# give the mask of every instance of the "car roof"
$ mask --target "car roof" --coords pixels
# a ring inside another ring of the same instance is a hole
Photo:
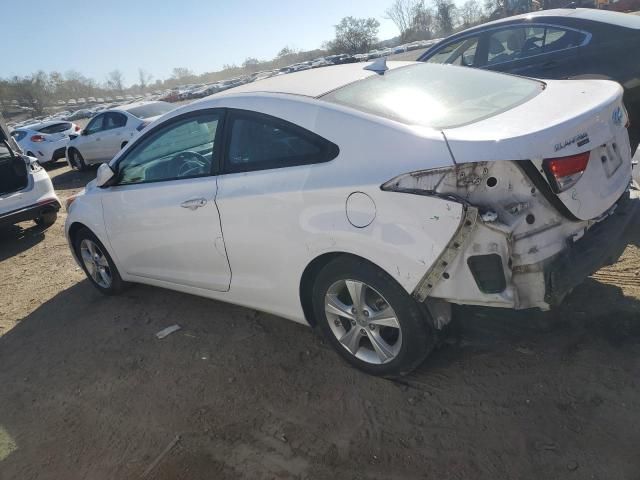
[[[568,18],[612,24],[618,26],[630,28],[640,28],[640,20],[631,17],[630,15],[618,12],[585,8],[578,8],[572,9],[567,8],[563,9],[554,9],[531,12],[504,18],[485,23],[460,32],[454,35],[466,34],[477,31],[482,31],[486,29],[504,24],[518,23],[524,20],[529,20],[534,21],[538,19],[549,21],[551,19],[564,19]]]
[[[348,84],[378,74],[373,71],[364,69],[369,63],[353,63],[305,70],[288,74],[271,77],[235,87],[212,95],[216,97],[244,93],[262,92],[267,93],[279,93],[306,96],[315,98]],[[389,69],[393,69],[411,65],[418,62],[407,62],[391,61],[386,63]]]
[[[142,106],[151,104],[160,103],[166,103],[168,102],[154,101],[141,101],[139,102],[134,102],[127,104],[121,105],[111,108],[106,109],[100,112],[101,113],[112,112],[116,111],[123,112],[127,112],[132,109]]]

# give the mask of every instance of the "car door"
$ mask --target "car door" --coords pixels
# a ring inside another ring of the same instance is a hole
[[[102,153],[101,152],[102,145],[101,140],[105,114],[100,114],[93,117],[82,132],[80,140],[76,146],[87,163],[92,163],[100,161]]]
[[[486,62],[482,67],[492,70],[539,78],[548,78],[561,79],[571,77],[576,71],[581,70],[581,48],[589,39],[589,34],[577,30],[538,24],[512,26],[488,32],[487,38],[488,46],[488,53]]]
[[[128,118],[125,114],[118,112],[105,112],[104,128],[101,137],[101,155],[104,161],[109,162],[121,148],[123,142],[128,140],[124,135],[126,128]]]
[[[229,110],[225,127],[224,158],[223,174],[219,176],[216,202],[220,211],[222,225],[230,263],[233,269],[234,284],[252,290],[252,302],[258,302],[266,309],[271,308],[280,296],[274,290],[278,284],[272,278],[281,274],[291,260],[291,234],[299,229],[300,216],[305,206],[304,189],[316,164],[332,160],[338,153],[338,147],[315,134],[283,120],[271,116],[243,110]],[[294,247],[305,250],[310,247],[302,242]],[[287,281],[298,282],[297,278],[291,278]]]
[[[231,272],[227,258],[216,202],[217,180],[213,172],[218,157],[223,110],[204,110],[175,117],[146,133],[114,165],[116,173],[114,185],[107,187],[102,199],[104,219],[109,240],[121,269],[142,281],[148,279],[162,282],[168,286],[177,285],[207,290],[224,291],[229,289]]]

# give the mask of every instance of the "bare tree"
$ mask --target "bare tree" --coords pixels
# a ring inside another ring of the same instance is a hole
[[[117,69],[110,72],[107,77],[107,88],[111,90],[116,90],[122,92],[124,88],[124,78],[122,72]]]
[[[190,69],[183,67],[175,67],[172,71],[172,78],[178,80],[184,80],[195,75],[193,73]]]
[[[392,20],[400,32],[400,36],[403,40],[410,34],[412,26],[413,20],[415,0],[395,0],[385,13],[385,18]]]
[[[139,88],[142,90],[146,89],[149,84],[150,84],[153,77],[153,76],[141,68],[139,68],[138,71],[139,84]]]
[[[440,36],[446,36],[452,33],[455,26],[455,18],[456,6],[452,0],[434,0],[435,10],[435,21],[439,37]]]
[[[469,27],[476,24],[480,22],[482,18],[482,8],[477,0],[467,0],[459,9],[459,14],[461,22],[464,27]]]
[[[349,16],[343,18],[339,24],[335,26],[336,38],[328,44],[329,49],[335,53],[343,53],[354,54],[368,51],[377,41],[377,35],[380,23],[374,18],[357,18]]]

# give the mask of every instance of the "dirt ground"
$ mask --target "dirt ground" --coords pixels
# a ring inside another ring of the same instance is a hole
[[[379,479],[639,479],[640,467],[640,217],[629,234],[629,246],[619,264],[603,270],[577,288],[562,308],[549,313],[460,308],[443,344],[416,373],[400,382],[369,377],[344,364],[310,329],[282,319],[243,308],[152,287],[135,286],[118,298],[100,296],[72,260],[63,236],[64,212],[46,232],[28,223],[0,232],[0,479],[234,479],[238,478]],[[61,199],[78,190],[96,174],[74,172],[62,165],[49,171]],[[154,333],[177,322],[183,329],[160,341]]]

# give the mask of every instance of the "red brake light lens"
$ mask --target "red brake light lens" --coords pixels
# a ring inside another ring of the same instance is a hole
[[[40,135],[38,134],[32,136],[31,139],[32,142],[37,142],[37,143],[45,141],[46,139],[44,135]]]
[[[75,131],[78,132],[82,129],[81,128],[79,125],[75,125]]]
[[[573,186],[580,178],[587,167],[590,156],[590,152],[585,152],[580,154],[564,157],[543,160],[543,168],[555,192],[559,193]]]

